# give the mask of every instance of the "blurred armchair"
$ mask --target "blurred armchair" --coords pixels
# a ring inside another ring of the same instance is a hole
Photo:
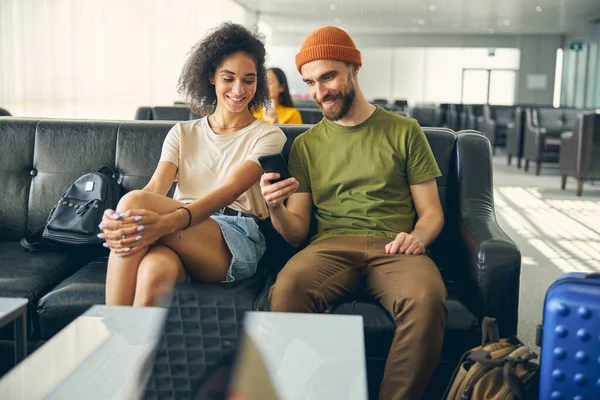
[[[564,191],[568,176],[577,178],[577,197],[582,195],[584,181],[591,179],[600,179],[600,113],[583,113],[578,115],[573,131],[561,133],[560,163],[560,172],[562,180],[561,187]]]
[[[524,151],[525,165],[524,169],[527,173],[530,161],[536,162],[536,175],[540,175],[542,162],[558,162],[561,143],[561,133],[572,130],[574,126],[577,115],[583,111],[575,109],[547,108],[526,109],[524,136]]]
[[[483,109],[483,115],[478,118],[478,130],[482,132],[490,141],[492,148],[492,154],[495,155],[497,147],[504,147],[506,144],[506,140],[508,124],[514,122],[515,116],[515,107],[511,106],[495,106],[485,105]]]

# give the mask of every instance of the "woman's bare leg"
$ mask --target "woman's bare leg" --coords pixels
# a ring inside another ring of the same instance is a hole
[[[164,304],[165,297],[173,288],[176,283],[182,283],[186,281],[188,276],[179,257],[174,251],[163,245],[153,245],[142,260],[138,270],[134,302],[133,306],[160,306]]]
[[[227,271],[231,261],[231,253],[222,236],[220,228],[216,222],[210,218],[195,225],[184,231],[181,237],[177,233],[164,236],[159,242],[173,251],[180,259],[186,267],[195,277],[204,281],[218,282],[225,280]],[[145,250],[133,255],[125,257],[118,257],[112,251],[109,258],[106,291],[106,305],[132,305],[136,296],[136,283],[141,262],[149,249]],[[123,197],[119,203],[116,212],[139,209],[149,209],[163,215],[172,212],[183,204],[167,197],[144,191],[132,191]],[[143,226],[143,220],[139,223]],[[143,231],[139,234],[143,235]]]

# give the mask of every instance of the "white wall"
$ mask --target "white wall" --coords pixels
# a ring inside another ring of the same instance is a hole
[[[600,108],[600,24],[592,24],[582,29],[580,32],[566,37],[564,41],[564,54],[563,75],[561,103],[565,106],[581,108]],[[582,51],[570,50],[570,43],[583,43]]]
[[[463,73],[464,68],[505,68],[519,70],[519,51],[515,49],[496,49],[495,56],[490,57],[486,48],[444,48],[372,47],[361,50],[363,63],[359,76],[361,87],[367,99],[383,98],[391,102],[396,99],[405,99],[415,103],[460,103]],[[292,46],[273,46],[269,64],[282,68],[288,76],[290,87],[295,94],[307,92],[306,86],[302,81],[293,61],[298,49]],[[510,105],[515,101],[513,88],[508,88],[510,95]]]
[[[188,0],[171,1],[167,0],[1,0],[0,5],[0,105],[16,116],[82,118],[132,119],[139,105],[169,105],[179,98],[176,88],[177,81],[188,52],[210,29],[227,20],[240,23],[256,20],[234,1]]]
[[[559,35],[530,35],[526,36],[504,35],[357,35],[353,38],[363,55],[363,67],[359,75],[362,88],[368,98],[383,97],[391,100],[401,98],[414,101],[460,102],[460,78],[463,68],[490,67],[490,63],[478,65],[470,63],[469,57],[457,58],[455,52],[460,48],[465,48],[464,54],[468,54],[470,48],[474,52],[486,52],[491,48],[496,49],[495,68],[518,68],[514,103],[552,104],[556,51],[563,44]],[[291,89],[298,93],[305,93],[306,89],[295,68],[294,59],[305,37],[304,35],[284,33],[274,33],[270,64],[281,67],[289,77]],[[543,89],[526,88],[526,79],[529,74],[542,74],[547,76],[547,86]],[[515,66],[507,66],[502,51],[504,49],[518,49],[520,54],[520,62]]]

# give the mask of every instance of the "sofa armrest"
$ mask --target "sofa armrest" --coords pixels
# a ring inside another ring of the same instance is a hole
[[[470,293],[469,307],[481,316],[488,316],[497,318],[501,334],[505,336],[516,334],[518,318],[518,313],[521,255],[518,247],[499,226],[496,221],[493,197],[492,162],[489,142],[482,136],[470,133],[458,134],[457,149],[459,203],[459,230],[467,267],[468,278],[472,282],[475,293]]]

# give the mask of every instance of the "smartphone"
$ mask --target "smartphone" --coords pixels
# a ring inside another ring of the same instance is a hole
[[[280,174],[280,178],[270,181],[272,184],[286,179],[291,178],[291,176],[288,170],[286,162],[282,153],[278,153],[259,157],[259,162],[263,169],[265,173],[276,173]]]

